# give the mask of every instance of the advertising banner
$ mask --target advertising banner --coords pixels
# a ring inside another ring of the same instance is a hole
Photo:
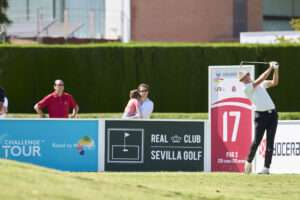
[[[240,71],[249,72],[252,78],[254,78],[254,66],[209,66],[209,113],[211,137],[211,171],[222,171],[239,172],[243,171],[244,161],[249,150],[252,139],[253,125],[253,114],[251,102],[246,97],[243,91],[243,85],[238,78],[238,74]]]
[[[300,174],[300,121],[279,121],[275,138],[273,154],[272,163],[270,169],[270,173],[295,173]],[[261,171],[264,166],[265,153],[266,147],[266,135],[265,135],[257,151],[256,158],[255,171],[257,172]]]
[[[98,171],[98,125],[98,120],[10,120],[0,120],[0,158],[8,159],[30,163],[50,168],[71,171]]]
[[[136,120],[106,120],[105,125],[105,141],[106,145],[105,158],[105,170],[108,171],[203,171],[204,165],[204,143],[205,121],[154,121],[150,120],[146,121]]]

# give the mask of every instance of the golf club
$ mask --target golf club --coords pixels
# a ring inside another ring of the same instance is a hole
[[[247,64],[266,64],[266,65],[270,63],[268,62],[263,62],[249,61],[242,61],[241,60],[240,65]]]

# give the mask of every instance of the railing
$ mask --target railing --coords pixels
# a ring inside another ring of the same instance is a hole
[[[71,37],[80,38],[88,38],[118,40],[126,38],[130,38],[130,16],[124,12],[119,10],[110,10],[108,11],[96,9],[91,10],[75,9],[65,9],[63,13],[63,17],[55,18],[49,14],[51,12],[41,9],[37,9],[36,14],[26,15],[16,14],[9,16],[13,22],[7,29],[8,36],[13,36],[22,38],[31,37],[39,38],[42,37],[62,37],[67,38]]]
[[[46,32],[47,37],[49,33],[49,28],[57,22],[58,20],[57,19],[52,21],[49,23],[49,24],[44,27],[43,27],[41,31],[39,31],[37,36],[42,35],[43,32]]]
[[[74,38],[74,34],[81,29],[84,25],[85,24],[79,24],[78,26],[73,29],[75,30],[71,30],[69,34],[68,32],[65,36],[66,38],[70,38],[68,37],[73,36]]]

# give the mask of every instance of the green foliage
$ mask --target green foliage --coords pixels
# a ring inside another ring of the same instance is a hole
[[[296,43],[300,43],[300,38],[288,38],[284,36],[280,36],[276,38],[276,41],[281,44],[289,44]]]
[[[154,112],[151,116],[152,119],[170,119],[199,120],[207,120],[208,118],[208,113],[160,113]],[[117,119],[121,118],[122,114],[123,113],[79,113],[78,118],[87,119],[87,118],[92,119],[97,119],[101,118],[110,119]],[[279,112],[279,120],[300,120],[300,112]],[[7,118],[38,118],[38,114],[13,113],[9,113]]]
[[[6,0],[0,0],[0,24],[6,24],[10,23],[10,21],[7,16],[6,13],[6,11],[9,5],[8,6],[8,1]]]
[[[127,45],[114,43],[105,45],[91,45],[47,46],[43,45],[27,46],[12,46],[6,45],[0,46],[0,83],[7,91],[10,102],[10,112],[33,112],[32,106],[44,96],[52,91],[53,81],[58,78],[65,80],[65,89],[73,95],[80,105],[81,112],[122,112],[128,100],[129,90],[135,88],[140,82],[147,82],[151,87],[150,98],[155,102],[155,112],[208,112],[208,65],[238,65],[241,60],[258,61],[277,61],[281,64],[280,73],[280,83],[278,87],[270,90],[272,96],[279,111],[284,112],[300,111],[300,96],[298,89],[299,70],[297,57],[300,53],[300,45],[249,45],[227,44],[182,44],[174,43],[168,44],[154,43],[136,43]],[[258,65],[256,69],[257,74],[262,72],[266,67]]]
[[[289,23],[291,26],[295,31],[299,31],[300,29],[300,19],[292,19]]]

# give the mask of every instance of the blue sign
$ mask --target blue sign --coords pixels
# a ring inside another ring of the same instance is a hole
[[[0,120],[0,158],[8,159],[30,163],[56,169],[68,171],[98,171],[98,134],[99,126],[98,120]]]

